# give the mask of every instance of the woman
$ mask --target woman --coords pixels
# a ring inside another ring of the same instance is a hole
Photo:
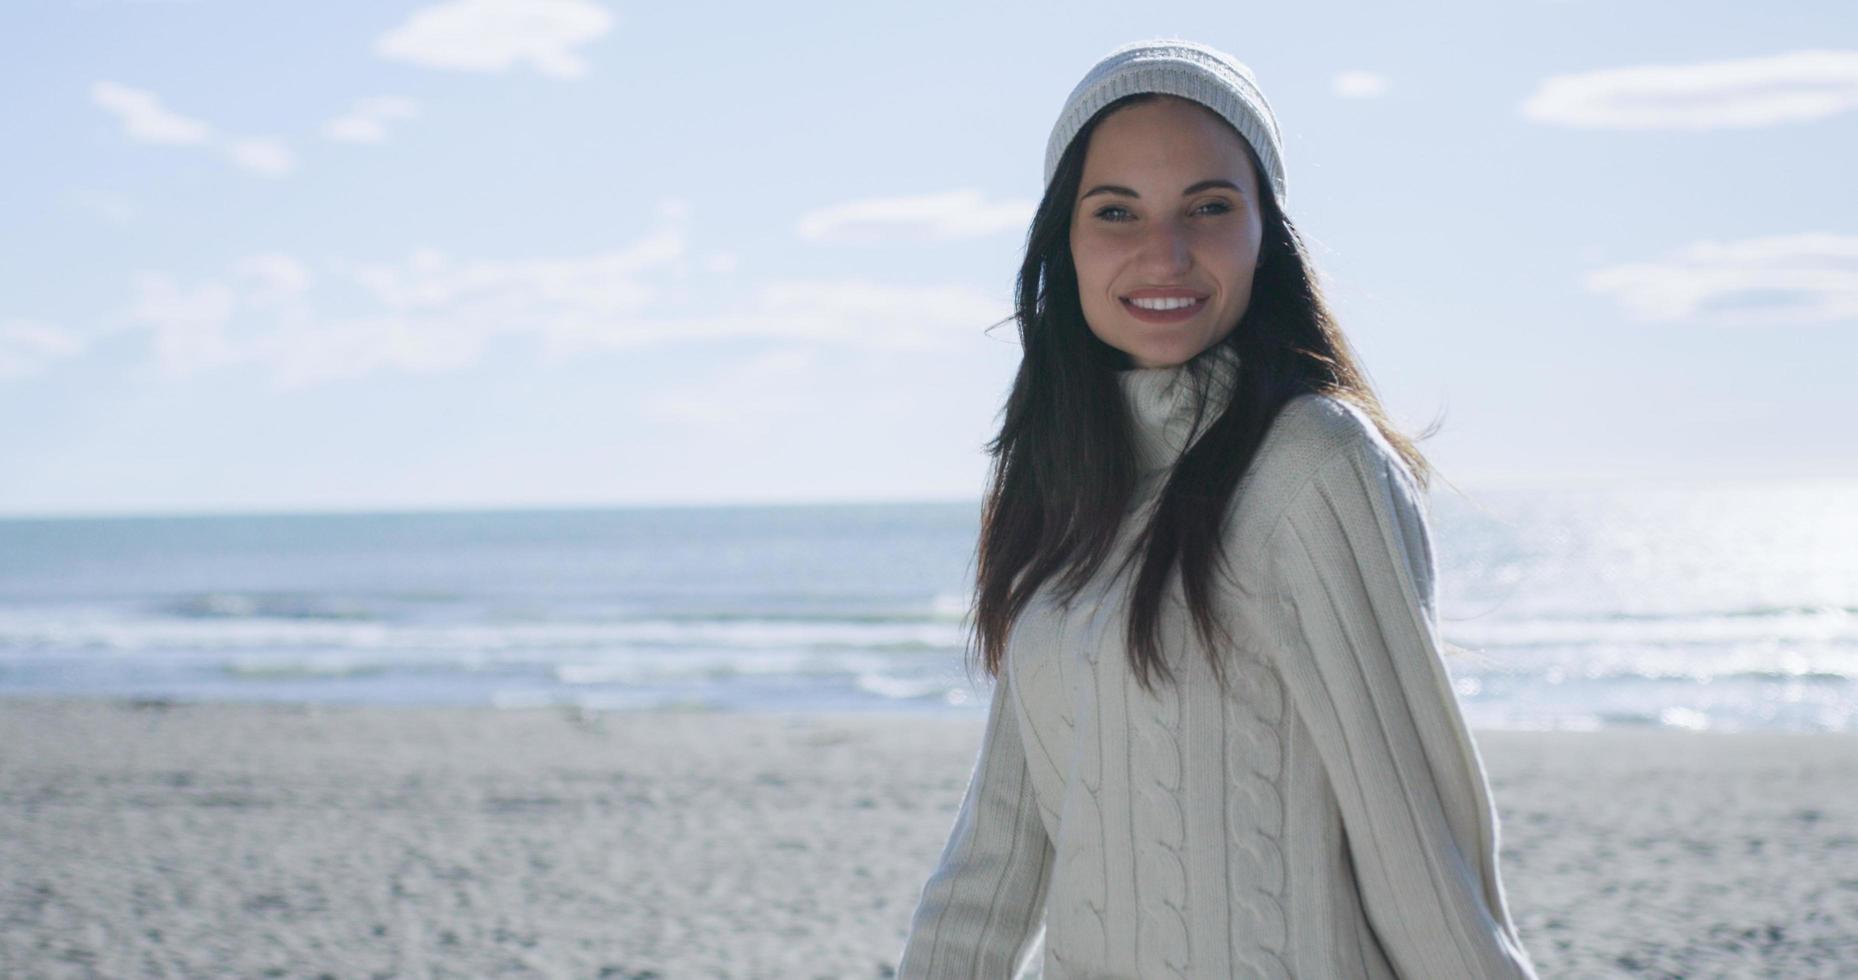
[[[1532,978],[1535,973],[1506,908],[1497,867],[1499,826],[1480,757],[1450,688],[1436,623],[1434,558],[1421,496],[1428,468],[1416,448],[1391,428],[1320,296],[1307,254],[1284,212],[1285,182],[1277,122],[1245,65],[1194,42],[1156,39],[1112,51],[1074,89],[1047,144],[1046,191],[1029,234],[1017,308],[1024,354],[997,439],[979,546],[975,627],[983,663],[996,680],[981,751],[942,858],[920,893],[898,976],[1003,978],[1038,961],[1045,977]]]

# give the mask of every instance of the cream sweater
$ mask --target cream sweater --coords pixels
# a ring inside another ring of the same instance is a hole
[[[1014,626],[985,725],[983,743],[949,839],[915,909],[898,974],[902,978],[1009,978],[1019,970],[1051,980],[1078,978],[1516,978],[1536,975],[1510,918],[1498,872],[1498,823],[1479,752],[1462,718],[1440,650],[1432,546],[1422,501],[1404,464],[1364,414],[1335,398],[1307,394],[1292,400],[1279,416],[1234,496],[1224,536],[1231,571],[1218,576],[1218,613],[1238,642],[1224,651],[1233,691],[1222,697],[1173,581],[1160,639],[1180,683],[1152,696],[1136,683],[1126,661],[1123,608],[1135,568],[1110,581],[1114,559],[1068,609],[1041,590]],[[1142,482],[1120,534],[1118,555],[1145,520],[1169,468],[1217,412],[1194,429],[1184,368],[1131,369],[1118,376],[1134,420]],[[1219,398],[1229,397],[1237,361],[1223,346],[1214,353]]]

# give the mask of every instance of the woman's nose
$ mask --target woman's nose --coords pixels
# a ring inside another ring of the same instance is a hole
[[[1186,230],[1174,221],[1157,220],[1152,222],[1142,243],[1143,261],[1160,270],[1183,270],[1191,264],[1191,254]]]

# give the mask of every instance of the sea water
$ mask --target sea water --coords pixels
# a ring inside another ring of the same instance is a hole
[[[978,505],[950,504],[0,519],[0,696],[648,709],[981,713],[990,682],[964,668]],[[1473,727],[1527,729],[1637,727],[1858,732],[1858,482],[1432,492],[1430,503],[1446,660],[1460,703]]]

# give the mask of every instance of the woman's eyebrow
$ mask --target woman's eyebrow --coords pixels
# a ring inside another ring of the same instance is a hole
[[[1224,179],[1212,179],[1201,181],[1191,185],[1182,191],[1183,197],[1214,188],[1225,188],[1242,194],[1243,190],[1232,181]],[[1131,198],[1139,198],[1139,194],[1133,190],[1122,185],[1098,185],[1079,197],[1079,201],[1101,193],[1114,194]]]

